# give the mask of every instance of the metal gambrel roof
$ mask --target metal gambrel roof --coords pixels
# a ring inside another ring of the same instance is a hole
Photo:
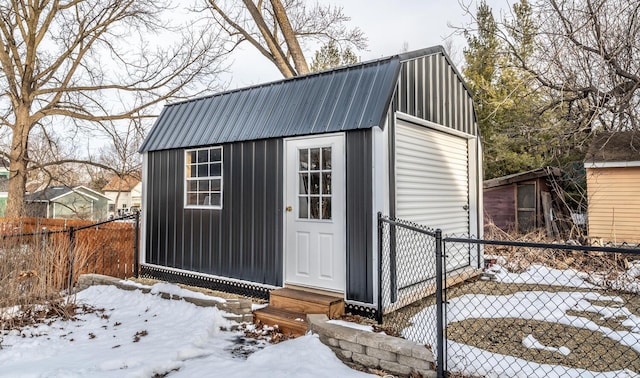
[[[315,134],[369,128],[382,124],[395,89],[401,64],[401,55],[377,60],[251,87],[226,92],[193,100],[166,105],[140,149],[141,152],[212,145],[240,141]]]

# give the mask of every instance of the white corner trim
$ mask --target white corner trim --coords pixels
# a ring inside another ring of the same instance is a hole
[[[640,167],[640,161],[619,161],[615,162],[585,162],[584,165],[585,168],[615,168],[636,167]]]
[[[146,202],[148,199],[147,185],[148,179],[148,152],[144,152],[142,155],[142,166],[141,189],[141,207],[139,235],[139,254],[138,259],[139,264],[144,264],[146,261],[146,231],[147,233],[146,221],[148,216],[147,212],[149,207]]]

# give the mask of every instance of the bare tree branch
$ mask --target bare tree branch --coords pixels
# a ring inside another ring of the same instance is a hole
[[[278,68],[284,77],[289,77],[307,73],[309,70],[304,51],[310,43],[314,49],[331,41],[336,42],[344,51],[348,48],[362,49],[366,47],[366,39],[359,28],[346,28],[350,18],[344,15],[342,8],[316,4],[309,8],[303,0],[272,0],[268,1],[244,0],[241,7],[238,2],[221,0],[203,0],[205,8],[210,10],[213,21],[227,32],[232,48],[246,40]]]
[[[226,55],[217,31],[200,24],[183,26],[180,33],[167,18],[172,6],[169,0],[12,0],[0,4],[0,127],[11,132],[11,141],[6,154],[10,162],[9,194],[7,216],[20,216],[24,210],[23,200],[26,181],[30,171],[47,169],[51,171],[52,164],[78,163],[83,158],[56,158],[53,130],[60,129],[73,134],[82,129],[101,130],[112,137],[111,142],[129,144],[127,140],[115,140],[109,130],[115,121],[140,120],[150,117],[164,101],[210,90],[217,73],[224,70],[223,59]],[[42,128],[42,138],[52,142],[42,146],[53,152],[46,157],[38,151],[31,151],[30,137],[37,125]]]

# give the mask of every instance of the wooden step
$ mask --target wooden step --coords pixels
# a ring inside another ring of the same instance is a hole
[[[272,326],[272,327],[277,325],[280,330],[285,334],[291,334],[295,336],[301,336],[306,333],[307,329],[306,315],[303,313],[291,311],[279,308],[275,308],[271,306],[267,306],[267,307],[254,311],[254,322],[259,322],[266,325]]]
[[[344,300],[338,297],[301,290],[288,288],[282,288],[270,292],[270,296],[269,307],[277,308],[305,314],[326,314],[329,318],[334,319],[338,318],[344,314]]]

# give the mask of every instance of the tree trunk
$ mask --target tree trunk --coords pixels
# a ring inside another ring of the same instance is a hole
[[[275,64],[285,78],[296,76],[296,72],[290,65],[284,53],[275,40],[258,8],[256,6],[251,0],[243,0],[244,3],[255,22],[263,37],[274,59]]]
[[[25,191],[27,178],[28,152],[28,145],[29,133],[31,126],[29,120],[29,106],[24,106],[16,109],[16,122],[14,127],[11,145],[11,149],[9,153],[9,179],[8,196],[5,217],[10,218],[18,218],[26,215],[25,208]]]
[[[280,27],[288,48],[288,52],[291,54],[298,75],[301,75],[309,73],[309,68],[297,38],[293,30],[285,9],[280,0],[270,0],[274,11],[275,17]]]

